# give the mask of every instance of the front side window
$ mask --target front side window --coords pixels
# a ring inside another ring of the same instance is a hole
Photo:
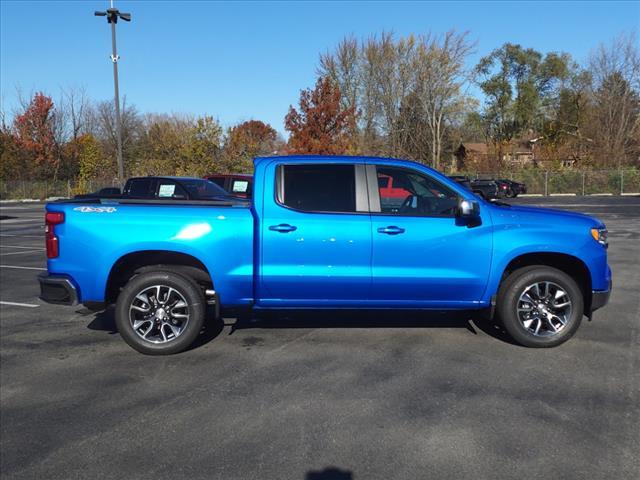
[[[297,210],[309,212],[356,212],[355,165],[331,164],[300,164],[298,165],[280,165],[278,177],[278,201],[283,205]]]
[[[380,205],[381,213],[396,215],[431,216],[451,216],[455,215],[458,202],[458,196],[456,192],[430,177],[414,170],[394,167],[377,167],[378,189],[380,197]]]

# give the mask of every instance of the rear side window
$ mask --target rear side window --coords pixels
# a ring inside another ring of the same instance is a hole
[[[148,178],[141,178],[139,179],[133,179],[129,180],[127,189],[125,193],[131,197],[142,198],[153,198],[155,194],[154,179]]]
[[[311,165],[306,164],[302,165],[281,165],[279,173],[278,202],[286,206],[300,211],[315,212],[356,212],[355,169],[354,165],[333,164]]]

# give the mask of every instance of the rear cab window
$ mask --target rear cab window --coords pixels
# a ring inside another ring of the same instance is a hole
[[[125,195],[130,196],[136,198],[153,198],[155,195],[155,179],[151,178],[133,178],[128,181],[125,190]]]
[[[276,178],[277,204],[302,212],[331,213],[358,213],[367,211],[367,205],[366,192],[356,187],[356,175],[364,175],[364,166],[351,164],[284,164],[278,166]]]

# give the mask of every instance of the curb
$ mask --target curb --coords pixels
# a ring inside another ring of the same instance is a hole
[[[520,194],[517,196],[522,197],[542,197],[545,195],[541,194]]]
[[[574,193],[551,193],[553,194],[549,194],[549,196],[556,197],[563,197],[574,196],[578,196]]]
[[[595,193],[593,194],[589,194],[585,196],[613,196],[613,194],[611,193]]]

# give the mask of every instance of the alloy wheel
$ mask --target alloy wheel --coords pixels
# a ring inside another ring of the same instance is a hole
[[[186,328],[190,317],[189,307],[183,294],[174,288],[166,285],[155,285],[142,289],[133,299],[129,308],[129,320],[132,328],[136,334],[146,341],[157,344],[171,342],[181,335]]]
[[[540,281],[526,287],[517,302],[517,318],[525,329],[534,336],[546,337],[558,334],[565,328],[571,317],[572,307],[572,301],[566,289],[553,282],[545,281]]]

